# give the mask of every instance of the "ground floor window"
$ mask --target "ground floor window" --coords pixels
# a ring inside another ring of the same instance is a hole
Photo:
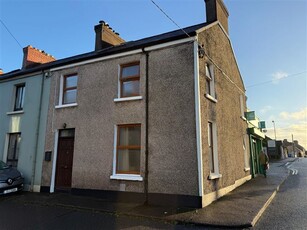
[[[9,138],[7,154],[7,164],[12,166],[13,167],[17,167],[18,161],[19,152],[21,136],[21,133],[11,133],[10,135],[9,133]]]
[[[217,130],[216,123],[214,122],[208,121],[208,152],[209,164],[210,172],[209,179],[213,179],[221,177],[221,174],[219,174],[219,168],[217,142]]]
[[[117,125],[117,136],[116,159],[116,174],[140,174],[140,163],[141,141],[141,124],[130,124],[126,125]]]

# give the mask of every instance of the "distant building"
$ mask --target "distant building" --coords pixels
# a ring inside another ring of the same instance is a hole
[[[306,151],[304,147],[300,145],[299,144],[297,140],[295,140],[292,142],[288,142],[287,139],[284,139],[282,143],[283,150],[285,154],[289,157],[304,157]]]

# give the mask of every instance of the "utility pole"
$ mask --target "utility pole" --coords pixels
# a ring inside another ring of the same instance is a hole
[[[293,151],[293,157],[295,157],[295,147],[293,135],[292,133],[292,137]]]
[[[277,142],[276,135],[276,131],[275,122],[273,119],[272,121],[274,129],[275,141],[275,150],[276,158],[278,158]]]
[[[273,125],[274,129],[275,139],[276,142],[276,131],[275,122],[276,121],[272,120]]]

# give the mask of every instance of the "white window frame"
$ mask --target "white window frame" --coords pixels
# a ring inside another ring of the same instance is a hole
[[[63,104],[63,98],[64,94],[63,96],[64,82],[64,77],[68,75],[61,75],[60,77],[60,81],[59,94],[58,105],[55,106],[56,109],[61,108],[70,107],[74,107],[78,105],[77,102],[68,104]],[[77,88],[77,95],[78,93],[78,87]],[[78,76],[78,80],[79,80],[79,76],[76,74]],[[76,84],[78,85],[78,83]]]
[[[215,88],[215,81],[214,70],[213,65],[207,62],[208,63],[205,63],[206,86],[207,88],[207,80],[209,80],[210,93],[211,94],[207,93],[207,89],[206,87],[206,92],[205,97],[215,103],[217,102]],[[207,72],[207,68],[208,68],[209,74],[208,76]]]
[[[117,149],[117,139],[118,125],[114,125],[114,142],[113,159],[113,167],[112,174],[110,177],[110,179],[119,180],[139,181],[143,181],[143,177],[141,175],[137,174],[118,174],[116,173]]]
[[[214,172],[211,172],[211,169],[210,172],[208,179],[212,180],[213,179],[217,179],[222,177],[222,176],[219,172],[219,166],[218,153],[217,136],[217,127],[215,122],[210,121],[208,121],[208,125],[207,127],[209,130],[209,122],[212,124],[212,132],[213,150],[213,160]]]
[[[137,96],[125,97],[121,97],[121,83],[120,79],[121,75],[121,69],[123,65],[122,64],[118,64],[118,89],[117,98],[114,98],[114,102],[120,102],[129,101],[142,100],[143,97],[141,95]],[[140,93],[141,91],[141,73],[140,74],[140,78],[139,82],[140,86]],[[141,67],[139,61],[139,68]],[[133,63],[132,61],[131,63]],[[128,62],[127,64],[129,64]],[[141,72],[141,68],[140,71]]]

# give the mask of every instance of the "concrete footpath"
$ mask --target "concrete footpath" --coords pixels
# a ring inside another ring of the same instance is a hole
[[[181,208],[153,206],[145,206],[140,203],[116,203],[101,199],[81,196],[77,196],[61,193],[52,194],[30,193],[24,192],[19,195],[6,197],[6,199],[11,199],[15,202],[25,205],[51,206],[55,206],[73,209],[78,209],[106,213],[114,215],[120,215],[153,219],[169,222],[176,224],[189,224],[205,226],[236,228],[244,228],[254,226],[275,196],[280,186],[288,176],[291,171],[291,162],[295,161],[294,157],[284,160],[270,163],[270,168],[267,174],[267,178],[260,176],[249,181],[223,197],[206,207],[201,209]]]

